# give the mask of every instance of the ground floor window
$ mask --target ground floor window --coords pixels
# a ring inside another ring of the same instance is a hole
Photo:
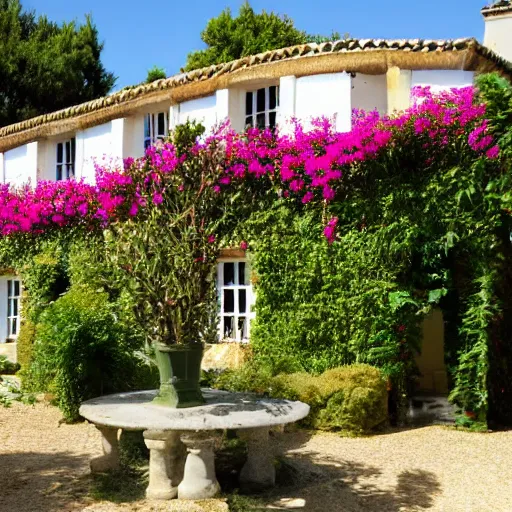
[[[218,264],[218,279],[217,283],[220,321],[219,322],[219,341],[229,341],[248,342],[250,335],[250,320],[253,316],[251,309],[253,302],[253,292],[250,280],[250,270],[247,261],[243,259],[232,259],[234,260],[223,261]]]
[[[7,282],[7,339],[13,339],[18,336],[20,323],[20,311],[21,289],[21,282],[17,279],[9,279]]]

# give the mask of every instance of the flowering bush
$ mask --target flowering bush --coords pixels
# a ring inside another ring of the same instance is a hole
[[[186,159],[209,159],[216,153],[216,171],[215,180],[206,184],[214,194],[208,193],[209,201],[217,194],[237,195],[241,189],[273,190],[285,197],[296,197],[303,205],[315,201],[331,202],[345,199],[350,193],[351,182],[364,163],[377,160],[380,155],[400,145],[402,152],[421,152],[422,166],[439,166],[447,151],[466,146],[479,155],[492,159],[499,157],[499,149],[488,132],[488,123],[484,118],[486,105],[476,102],[474,89],[470,87],[434,95],[426,88],[415,90],[416,103],[403,114],[381,118],[377,112],[354,111],[352,131],[338,134],[327,119],[320,119],[313,123],[313,129],[305,132],[298,122],[291,135],[277,135],[269,130],[249,129],[245,134],[238,134],[225,125],[203,142],[197,141],[189,153],[180,156],[171,142],[159,148],[149,148],[145,158],[138,161],[126,159],[123,169],[97,168],[96,185],[90,185],[80,181],[38,182],[35,188],[27,187],[14,191],[7,185],[0,186],[0,231],[4,236],[19,232],[36,233],[65,226],[82,225],[90,229],[107,226],[111,222],[132,217],[149,205],[159,205],[170,190],[188,186],[175,178],[162,183],[162,176],[172,176],[178,167],[187,164]],[[333,242],[335,223],[333,219],[326,230],[326,237]]]

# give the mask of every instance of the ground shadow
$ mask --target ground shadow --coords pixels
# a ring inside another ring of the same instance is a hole
[[[69,453],[50,453],[19,452],[15,453],[0,453],[0,512],[48,512],[81,510],[84,505],[79,503],[87,496],[88,484],[85,479],[79,478],[80,468],[87,464],[89,459],[87,455],[81,456]]]
[[[301,510],[309,512],[341,511],[346,512],[391,512],[428,510],[433,507],[435,497],[441,490],[441,486],[435,474],[421,469],[405,471],[399,474],[395,487],[385,489],[374,480],[382,474],[381,469],[370,464],[363,464],[338,458],[333,458],[312,452],[304,453],[292,453],[280,458],[277,479],[277,487],[262,497],[265,503],[278,503],[280,499],[286,498],[305,499],[305,505]]]

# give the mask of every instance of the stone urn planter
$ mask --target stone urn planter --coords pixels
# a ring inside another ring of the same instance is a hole
[[[201,363],[203,355],[203,343],[196,343],[177,345],[168,345],[160,343],[155,343],[155,354],[160,376],[160,389],[153,403],[164,406],[175,408],[184,408],[197,406],[205,403],[200,387]]]

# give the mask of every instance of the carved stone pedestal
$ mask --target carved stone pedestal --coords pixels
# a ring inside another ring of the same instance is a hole
[[[117,436],[118,432],[117,428],[101,426],[96,424],[96,428],[101,432],[102,438],[103,455],[95,458],[90,461],[91,472],[96,473],[103,472],[119,468],[120,463],[119,460],[119,445]]]
[[[202,431],[204,432],[188,433],[182,436],[182,441],[186,445],[188,453],[185,465],[183,480],[178,487],[178,499],[206,499],[214,497],[221,489],[215,475],[213,446],[215,438],[214,432]]]
[[[185,457],[185,449],[180,440],[180,433],[175,431],[146,430],[144,434],[145,443],[150,451],[149,476],[149,484],[145,495],[149,499],[165,500],[177,497],[177,487],[183,476],[183,468]]]
[[[269,431],[268,427],[262,427],[260,428],[242,429],[237,431],[240,438],[246,441],[248,450],[247,456],[247,460],[240,473],[240,484],[242,489],[250,491],[257,491],[275,486],[275,469],[272,452],[269,441]]]

